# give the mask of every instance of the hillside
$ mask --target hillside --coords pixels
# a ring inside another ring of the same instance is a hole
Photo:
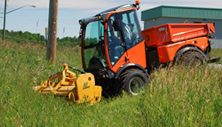
[[[85,104],[68,106],[65,99],[52,96],[44,96],[33,91],[32,87],[40,84],[41,80],[46,80],[49,76],[59,71],[63,70],[62,64],[66,63],[81,69],[80,47],[73,48],[65,46],[58,48],[56,66],[49,65],[45,59],[46,53],[46,48],[40,44],[24,42],[20,43],[7,42],[7,43],[0,42],[0,65],[1,69],[0,74],[0,126],[73,126],[87,127],[96,126],[169,126],[222,126],[222,70],[211,69],[206,66],[194,69],[182,68],[160,69],[151,74],[152,81],[142,94],[135,96],[128,95],[125,93],[121,96],[108,99],[102,98],[101,102],[92,106]],[[217,56],[222,53],[222,49],[213,50],[213,54]]]

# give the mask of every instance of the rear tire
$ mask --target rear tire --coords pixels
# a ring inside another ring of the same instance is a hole
[[[136,95],[145,90],[144,89],[144,88],[147,83],[148,85],[148,78],[146,74],[142,71],[138,69],[130,69],[128,70],[127,70],[120,75],[119,81],[118,85],[122,87],[124,91],[128,92],[126,93],[131,93],[132,95]]]
[[[200,53],[196,51],[188,51],[186,52],[180,56],[180,57],[176,59],[176,65],[179,65],[193,67],[197,67],[201,66],[206,62],[206,58]]]

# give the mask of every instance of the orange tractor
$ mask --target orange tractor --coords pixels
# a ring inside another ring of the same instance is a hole
[[[89,72],[94,75],[96,84],[102,87],[103,91],[110,93],[120,92],[122,89],[135,95],[148,83],[149,75],[150,70],[157,68],[161,65],[167,66],[169,63],[176,64],[183,64],[190,65],[203,64],[207,62],[213,62],[219,60],[220,58],[211,59],[209,55],[211,48],[211,43],[210,38],[213,38],[212,33],[215,33],[214,25],[211,23],[189,23],[189,22],[174,24],[165,24],[141,31],[136,11],[139,9],[139,0],[136,0],[135,4],[128,4],[109,9],[98,14],[92,17],[79,20],[80,26],[81,47],[82,61],[82,66],[85,72]]]
[[[214,25],[211,23],[198,23],[193,24],[188,22],[175,24],[165,24],[141,31],[136,12],[139,8],[139,1],[137,0],[135,4],[129,4],[116,7],[102,12],[92,17],[79,20],[81,26],[81,30],[80,34],[81,38],[81,43],[82,65],[84,71],[71,67],[64,63],[64,70],[53,75],[39,86],[32,87],[34,90],[43,94],[49,94],[53,93],[54,95],[66,97],[70,102],[79,103],[87,102],[92,105],[99,101],[100,103],[102,93],[110,95],[119,93],[123,90],[134,95],[137,95],[149,81],[149,75],[150,71],[162,65],[167,67],[170,63],[175,64],[182,64],[190,66],[196,65],[201,65],[207,62],[213,62],[219,60],[220,58],[211,59],[209,55],[211,48],[211,43],[212,33],[215,33]],[[70,71],[69,69],[82,73],[78,77],[75,73]]]

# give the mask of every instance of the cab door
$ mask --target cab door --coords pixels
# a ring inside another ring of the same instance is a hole
[[[140,65],[145,68],[146,67],[145,48],[145,43],[143,43],[143,40],[141,34],[140,27],[139,27],[137,18],[135,10],[129,10],[131,11],[127,11],[116,13],[110,15],[107,21],[105,32],[105,43],[107,60],[109,67],[113,72],[117,72],[120,67],[125,64],[130,63],[135,63]],[[113,22],[117,19],[115,18],[118,18],[120,23],[121,29],[122,30],[116,31],[115,31],[113,26],[114,26]]]
[[[122,65],[126,64],[129,61],[125,61],[126,56],[127,58],[126,48],[124,48],[124,42],[120,31],[115,31],[113,25],[113,23],[117,15],[116,13],[115,13],[110,16],[109,17],[107,21],[105,32],[105,40],[106,54],[107,60],[109,67],[113,72],[117,72],[118,68]]]
[[[128,12],[121,13],[122,17],[122,27],[126,27],[124,28],[122,28],[123,36],[124,34],[124,39],[126,44],[127,60],[131,63],[137,64],[143,67],[144,68],[146,68],[146,49],[144,40],[142,37],[141,30],[138,19],[137,15],[136,10],[132,10],[130,11],[126,11]],[[125,30],[125,29],[129,29],[130,30]]]

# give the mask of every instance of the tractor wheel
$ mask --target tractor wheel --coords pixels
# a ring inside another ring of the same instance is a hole
[[[131,93],[132,95],[136,95],[144,90],[145,85],[148,84],[148,79],[145,73],[142,71],[138,69],[128,69],[130,70],[126,70],[125,72],[120,75],[119,82],[118,84],[121,86],[122,86],[123,90],[127,92],[127,93]]]
[[[197,67],[201,66],[206,62],[206,58],[200,53],[196,51],[188,51],[186,52],[180,56],[180,57],[176,59],[176,64],[179,65],[193,67]]]

